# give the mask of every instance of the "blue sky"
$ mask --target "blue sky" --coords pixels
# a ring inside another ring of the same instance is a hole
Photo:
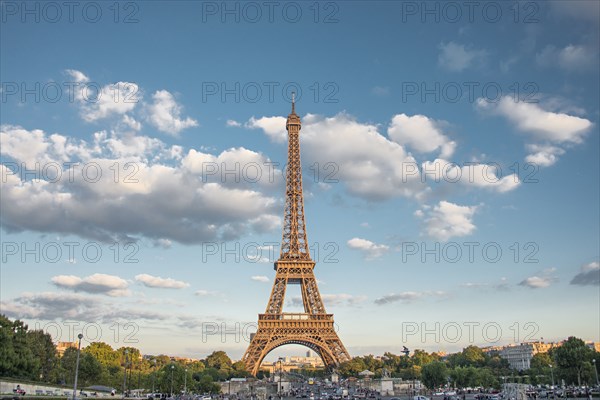
[[[454,351],[469,344],[498,345],[532,339],[559,340],[571,335],[599,341],[599,103],[598,2],[489,2],[470,10],[469,2],[279,2],[271,6],[250,2],[199,2],[77,3],[73,9],[39,2],[2,2],[1,62],[2,226],[1,312],[45,328],[59,340],[68,340],[70,332],[84,329],[85,341],[102,340],[116,347],[133,344],[144,352],[200,357],[220,348],[239,359],[247,345],[243,334],[251,331],[270,294],[281,229],[286,154],[285,117],[289,113],[291,92],[298,92],[297,110],[303,121],[301,136],[308,235],[322,295],[339,328],[339,334],[352,355],[400,351],[401,347]],[[291,286],[285,299],[288,311],[299,310],[299,290]],[[300,348],[283,348],[281,354],[300,353]]]

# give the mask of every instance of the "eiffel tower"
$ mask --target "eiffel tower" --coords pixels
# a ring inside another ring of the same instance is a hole
[[[341,362],[350,360],[350,356],[334,329],[333,314],[327,314],[320,295],[313,270],[316,263],[311,259],[305,224],[300,153],[299,133],[301,128],[300,118],[295,112],[294,94],[292,94],[292,109],[287,118],[286,127],[288,134],[288,160],[286,176],[286,195],[282,241],[280,257],[274,264],[276,274],[271,294],[264,314],[258,314],[258,330],[252,337],[243,359],[247,369],[252,375],[256,375],[265,356],[275,348],[289,344],[297,344],[305,346],[319,354],[326,366],[330,368],[337,366]],[[287,284],[296,284],[301,286],[304,313],[284,313],[283,307]]]

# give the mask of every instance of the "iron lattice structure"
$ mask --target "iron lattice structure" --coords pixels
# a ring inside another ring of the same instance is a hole
[[[251,374],[256,375],[265,356],[275,348],[288,344],[296,344],[303,345],[318,353],[327,367],[335,367],[341,362],[350,360],[350,356],[334,329],[333,314],[327,314],[320,295],[314,273],[315,262],[311,260],[305,223],[303,197],[299,134],[301,127],[300,117],[295,113],[295,103],[292,99],[292,110],[287,119],[286,126],[288,133],[288,160],[286,178],[286,196],[281,250],[279,259],[273,264],[276,274],[272,290],[265,313],[258,316],[258,327],[242,359]],[[287,284],[300,284],[304,309],[304,313],[284,313],[283,308]]]

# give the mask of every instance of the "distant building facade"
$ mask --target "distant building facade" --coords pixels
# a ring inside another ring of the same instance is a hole
[[[62,357],[64,353],[68,348],[72,348],[77,349],[78,345],[78,342],[58,342],[56,345],[56,351],[58,355]]]
[[[525,342],[527,343],[515,344],[502,347],[499,352],[500,357],[504,358],[509,362],[510,368],[518,370],[526,370],[530,368],[530,363],[532,358],[535,354],[548,352],[552,348],[560,346],[562,342],[555,343],[553,342],[549,343],[541,342]]]

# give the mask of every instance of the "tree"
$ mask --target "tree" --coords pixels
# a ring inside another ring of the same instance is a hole
[[[121,359],[121,354],[113,349],[110,345],[102,342],[94,342],[89,345],[82,351],[93,356],[103,365],[107,367],[110,366],[119,366]]]
[[[35,379],[39,379],[39,373],[41,366],[40,360],[35,356],[30,347],[30,343],[28,339],[28,326],[19,320],[12,321],[0,314],[0,356],[0,375],[14,377]]]
[[[582,373],[586,366],[585,362],[590,362],[594,353],[588,346],[586,346],[584,341],[575,337],[569,337],[562,345],[556,348],[552,349],[552,354],[555,358],[561,376],[568,384],[575,383],[581,386]]]
[[[413,364],[416,365],[423,366],[432,362],[435,360],[435,357],[432,355],[423,350],[418,349],[416,350],[415,350],[411,358]]]
[[[38,369],[33,371],[33,377],[48,382],[50,381],[50,376],[56,361],[56,348],[53,343],[51,336],[41,330],[27,331],[27,344],[37,362]]]
[[[215,351],[208,356],[205,361],[207,367],[211,368],[215,368],[218,370],[230,370],[232,365],[232,361],[231,360],[224,351]]]
[[[220,393],[221,389],[221,386],[213,382],[212,376],[208,375],[202,375],[199,380],[198,384],[197,385],[198,391],[202,393]]]
[[[435,361],[430,363],[423,366],[421,370],[421,379],[423,382],[429,389],[433,389],[442,385],[447,382],[448,372],[445,363],[439,361]]]

